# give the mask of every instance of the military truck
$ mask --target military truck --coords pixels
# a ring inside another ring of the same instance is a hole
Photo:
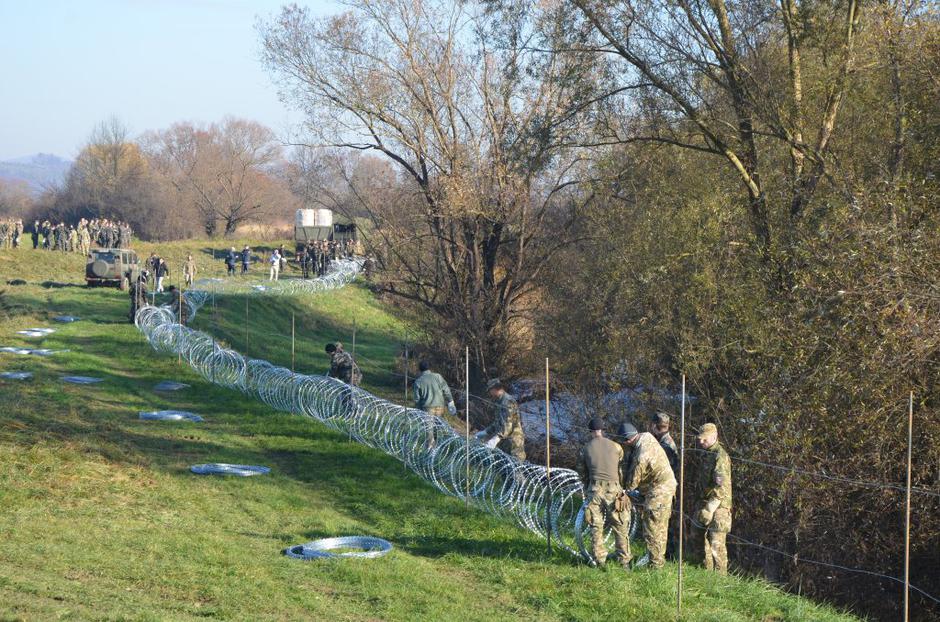
[[[320,208],[322,209],[297,209],[294,230],[295,250],[298,255],[302,252],[303,247],[309,242],[333,241],[337,242],[346,241],[356,241],[358,238],[355,222],[336,215],[332,210]]]
[[[111,249],[93,249],[86,260],[86,282],[89,287],[96,286],[106,286],[117,287],[123,291],[128,289],[131,282],[137,279],[140,273],[140,261],[134,250],[109,248]]]

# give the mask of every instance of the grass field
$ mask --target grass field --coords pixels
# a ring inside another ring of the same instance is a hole
[[[273,411],[241,394],[209,385],[171,357],[155,355],[127,318],[128,296],[116,290],[82,288],[82,258],[32,250],[0,251],[0,288],[11,311],[0,316],[0,345],[32,345],[38,340],[20,339],[15,330],[42,325],[59,329],[38,343],[71,351],[46,358],[0,353],[0,371],[23,370],[36,374],[31,381],[0,380],[0,619],[226,620],[675,620],[676,566],[657,572],[593,571],[564,554],[547,555],[543,541],[441,495],[390,458],[357,444],[313,421]],[[389,397],[400,397],[401,387],[391,373],[406,326],[359,284],[337,292],[300,299],[255,297],[249,301],[248,354],[289,366],[291,315],[297,320],[297,370],[320,373],[328,366],[322,344],[336,338],[349,342],[354,324],[367,388]],[[759,580],[716,576],[691,566],[686,567],[683,620],[721,621],[848,620],[855,618],[786,594]],[[396,548],[383,559],[303,562],[281,556],[282,548],[316,538],[352,534],[383,536]],[[221,297],[194,322],[243,352],[245,298]],[[252,463],[272,467],[271,475],[253,478],[212,478],[190,474],[189,465],[202,462]],[[160,245],[173,270],[190,250],[198,255],[204,277],[225,272],[206,242]],[[206,418],[203,424],[138,421],[137,412],[163,408],[190,409]],[[91,386],[66,385],[57,379],[64,374],[99,376],[105,381]],[[178,393],[158,394],[151,389],[160,380],[179,380],[193,386]],[[58,325],[50,319],[61,312],[81,316],[81,322]],[[26,279],[28,285],[1,285],[14,278]],[[151,245],[137,244],[141,256],[149,255]]]

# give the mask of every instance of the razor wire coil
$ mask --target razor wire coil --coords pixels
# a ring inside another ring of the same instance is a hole
[[[383,556],[392,550],[392,544],[383,539],[367,536],[344,536],[316,540],[308,543],[289,547],[283,551],[285,555],[292,558],[308,560],[317,559],[355,558],[375,558]],[[360,549],[353,551],[335,552],[339,549]]]
[[[196,371],[211,382],[253,395],[275,408],[314,418],[362,443],[392,455],[444,493],[462,499],[495,516],[511,520],[544,538],[547,533],[566,550],[590,562],[593,558],[587,540],[590,536],[584,515],[585,507],[584,490],[576,473],[566,469],[552,469],[550,483],[544,467],[518,461],[499,450],[489,449],[472,437],[469,442],[438,417],[388,402],[330,377],[298,374],[264,361],[249,358],[219,345],[209,335],[178,324],[171,308],[149,306],[139,310],[136,323],[156,350],[181,354]],[[203,279],[183,297],[192,317],[216,293],[238,293],[280,295],[321,292],[341,287],[352,281],[362,267],[359,261],[343,260],[333,263],[330,275],[309,281],[286,280],[260,286],[217,279]],[[799,561],[900,582],[896,576],[801,557]],[[862,481],[790,468],[786,469],[851,484],[868,484],[880,488],[900,488],[896,485]],[[791,557],[789,553],[731,535],[733,543]],[[285,555],[310,559],[310,543],[285,549]],[[911,584],[911,589],[935,603],[940,599]],[[638,528],[635,511],[629,533],[633,538]],[[915,488],[912,492],[936,496],[936,492]],[[733,457],[737,460],[772,467],[779,466]],[[470,395],[487,403],[486,398]]]
[[[519,461],[504,452],[488,448],[475,438],[466,439],[439,417],[381,399],[364,390],[325,376],[300,374],[263,360],[249,358],[216,342],[210,335],[178,323],[175,311],[168,307],[145,306],[138,311],[134,322],[155,350],[180,356],[199,374],[214,384],[244,392],[278,410],[308,416],[357,441],[392,456],[443,493],[461,499],[494,516],[511,521],[542,537],[551,534],[553,541],[572,554],[591,560],[583,541],[587,534],[579,515],[583,513],[584,491],[579,476],[573,470],[557,468],[548,473],[544,466]],[[259,287],[238,280],[202,279],[183,295],[191,319],[214,294],[285,295],[320,292],[341,288],[356,278],[363,264],[356,260],[333,261],[329,274],[318,279],[273,281]]]

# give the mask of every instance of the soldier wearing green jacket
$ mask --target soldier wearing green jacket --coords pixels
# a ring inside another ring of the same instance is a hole
[[[419,364],[420,375],[414,380],[413,389],[415,407],[432,415],[443,417],[448,412],[452,415],[456,415],[456,408],[451,391],[447,383],[441,375],[430,370],[430,364],[423,359]]]
[[[726,545],[726,537],[731,528],[732,494],[731,467],[730,457],[718,441],[717,427],[711,423],[706,423],[702,427],[697,439],[699,447],[704,450],[705,454],[699,474],[698,488],[699,494],[695,519],[698,537],[703,539],[706,569],[716,571],[722,574],[727,574],[728,561]]]
[[[650,568],[657,569],[664,567],[668,533],[668,526],[677,485],[668,457],[657,439],[651,433],[640,433],[631,424],[623,423],[620,429],[620,435],[625,443],[632,451],[624,477],[624,488],[628,491],[637,491],[643,495],[643,510],[641,516],[644,540],[647,548],[647,554],[635,565],[643,566],[648,564]]]
[[[497,447],[521,461],[525,461],[524,436],[520,418],[518,405],[514,397],[507,393],[504,386],[499,379],[492,379],[487,386],[489,397],[495,402],[495,415],[493,423],[483,431],[478,433],[477,437],[491,447]]]

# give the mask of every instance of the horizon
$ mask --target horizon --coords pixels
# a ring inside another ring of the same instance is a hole
[[[0,162],[46,154],[73,161],[97,124],[113,116],[120,120],[134,137],[178,122],[211,123],[229,116],[255,120],[271,128],[282,139],[300,122],[300,114],[281,103],[275,86],[261,64],[255,23],[276,14],[284,3],[280,0],[225,1],[209,0],[154,2],[147,0],[98,0],[78,5],[58,0],[41,4],[0,4],[0,55],[18,60],[0,69],[0,79],[10,87],[2,100],[5,123],[0,131]],[[342,8],[332,0],[318,0],[306,3],[316,14],[326,15]]]

